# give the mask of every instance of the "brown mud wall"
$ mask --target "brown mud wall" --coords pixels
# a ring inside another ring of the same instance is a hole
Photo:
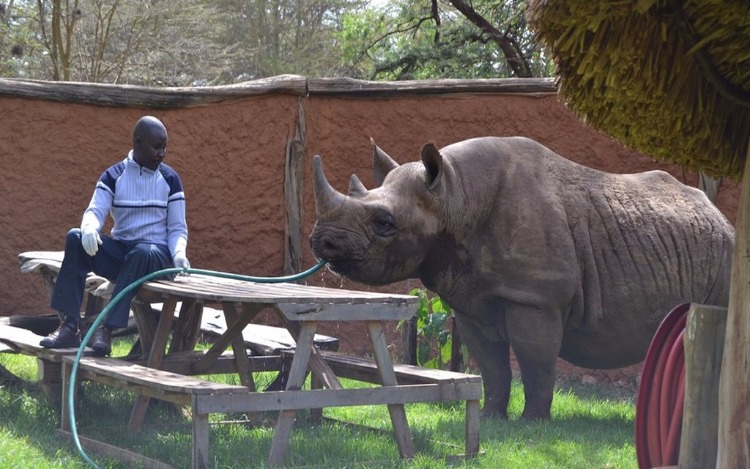
[[[284,172],[287,143],[294,135],[301,107],[304,118],[302,268],[315,264],[306,239],[316,219],[310,181],[312,155],[321,154],[328,179],[339,191],[346,191],[350,174],[355,172],[367,186],[372,188],[370,136],[399,163],[417,160],[421,146],[430,140],[440,146],[470,137],[523,135],[537,140],[563,156],[587,166],[616,173],[663,169],[690,185],[696,185],[697,175],[674,165],[657,163],[586,126],[551,93],[453,92],[448,88],[439,93],[347,95],[310,92],[305,95],[276,92],[240,97],[206,105],[173,108],[85,104],[15,96],[6,92],[0,96],[0,182],[0,219],[5,232],[0,239],[0,316],[50,313],[47,296],[40,279],[19,272],[17,254],[33,250],[62,250],[66,231],[78,225],[98,177],[106,167],[124,158],[131,145],[132,125],[139,116],[152,113],[164,121],[170,136],[166,162],[179,171],[185,185],[190,236],[188,254],[193,267],[269,277],[283,273],[285,236]],[[342,323],[323,331],[342,338],[342,350],[366,354],[365,335],[350,334]],[[725,181],[720,192],[719,206],[732,223],[735,218],[738,196],[737,182]],[[339,279],[329,273],[319,273],[307,279],[308,284],[364,289],[370,288]],[[414,279],[382,289],[402,293],[421,285]],[[394,333],[394,346],[400,346]]]

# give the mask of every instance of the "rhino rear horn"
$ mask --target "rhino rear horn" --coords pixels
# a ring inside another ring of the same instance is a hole
[[[367,194],[367,189],[356,175],[357,174],[353,174],[350,178],[350,182],[349,186],[348,195],[351,197],[362,197]]]
[[[375,181],[378,186],[382,185],[385,178],[388,173],[399,166],[399,164],[380,148],[375,143],[374,139],[370,139],[373,149],[373,176]]]
[[[321,158],[318,154],[313,157],[313,190],[315,198],[316,214],[319,217],[341,206],[347,197],[334,189],[328,182],[323,171]]]

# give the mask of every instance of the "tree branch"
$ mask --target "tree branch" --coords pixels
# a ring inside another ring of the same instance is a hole
[[[528,78],[533,76],[530,66],[521,53],[514,42],[509,39],[470,6],[462,0],[450,0],[451,4],[473,24],[478,27],[492,39],[495,44],[501,49],[513,73],[518,77],[524,77]]]

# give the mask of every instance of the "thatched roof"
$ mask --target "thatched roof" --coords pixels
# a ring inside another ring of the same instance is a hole
[[[674,162],[715,176],[726,175],[739,179],[743,171],[750,133],[750,2],[743,0],[630,0],[605,2],[586,0],[531,0],[527,18],[548,53],[552,55],[558,66],[560,94],[574,111],[580,114],[586,122],[630,146],[657,159]]]

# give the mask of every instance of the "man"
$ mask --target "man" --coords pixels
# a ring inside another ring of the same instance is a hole
[[[151,116],[143,116],[134,126],[132,149],[124,160],[108,168],[99,178],[90,203],[83,215],[80,229],[71,229],[67,235],[64,258],[51,299],[51,307],[60,313],[61,321],[59,328],[41,341],[40,345],[47,348],[76,348],[80,346],[78,324],[87,273],[93,272],[115,283],[113,298],[131,283],[152,272],[173,266],[186,269],[190,267],[186,254],[188,232],[185,215],[185,199],[181,181],[177,173],[163,162],[166,153],[167,131],[161,120]],[[135,289],[114,305],[103,326],[96,330],[90,346],[96,355],[103,356],[111,353],[111,330],[127,326],[130,303],[135,293]],[[110,236],[100,234],[108,213],[114,220]]]

